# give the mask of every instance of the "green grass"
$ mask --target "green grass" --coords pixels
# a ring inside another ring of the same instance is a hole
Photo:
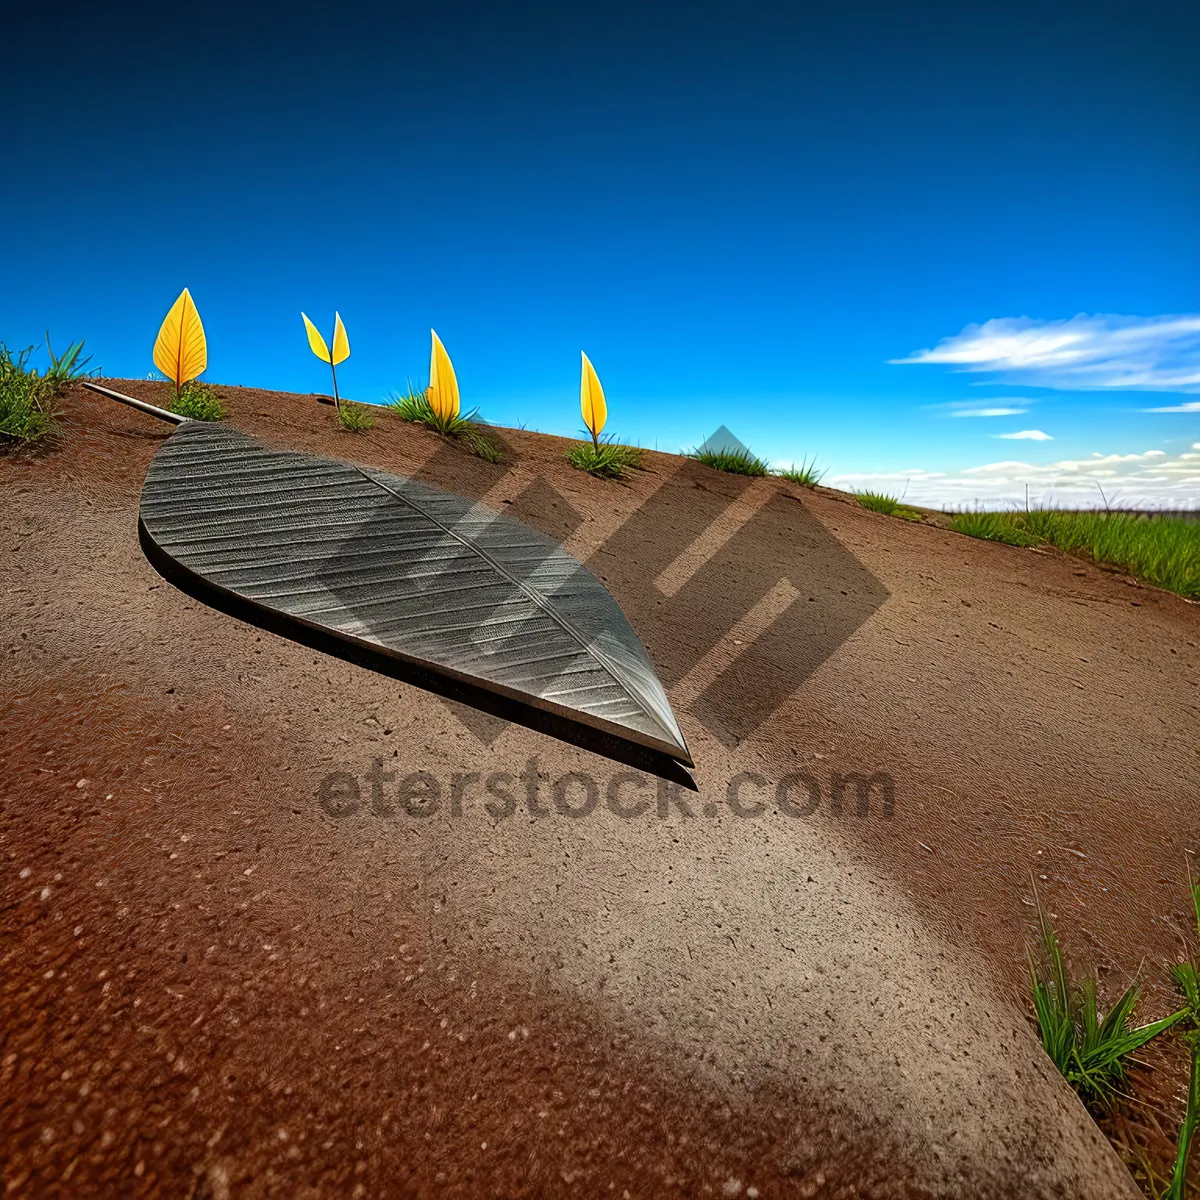
[[[1176,988],[1184,1002],[1184,1020],[1176,1032],[1188,1050],[1190,1059],[1189,1085],[1184,1118],[1179,1131],[1177,1153],[1171,1184],[1166,1194],[1166,1200],[1183,1200],[1190,1149],[1200,1123],[1200,882],[1193,882],[1189,866],[1188,879],[1196,925],[1197,940],[1191,959],[1171,965],[1171,972]]]
[[[1071,512],[1041,508],[1028,512],[986,513],[960,513],[951,518],[950,528],[961,533],[1020,546],[1050,544],[1071,554],[1125,570],[1145,582],[1177,593],[1189,599],[1200,599],[1200,523],[1176,517],[1162,517],[1113,512]]]
[[[412,391],[411,384],[406,395],[394,394],[388,405],[401,419],[433,428],[442,433],[450,433],[455,422],[465,420],[461,418],[456,418],[445,421],[434,413],[426,395],[423,391]]]
[[[445,418],[434,412],[424,392],[414,391],[410,385],[406,395],[394,395],[388,406],[400,419],[422,425],[458,442],[471,453],[489,462],[500,462],[503,457],[503,450],[497,439],[486,433],[475,418],[478,410],[473,410],[464,416]]]
[[[826,473],[824,470],[817,471],[815,456],[811,463],[804,461],[798,469],[794,464],[790,468],[775,472],[780,478],[807,488],[815,488]]]
[[[922,519],[921,514],[912,508],[903,505],[899,498],[887,494],[865,491],[854,493],[859,503],[863,508],[886,515],[898,517],[905,520],[918,521]]]
[[[1123,1092],[1131,1055],[1185,1016],[1184,1008],[1158,1021],[1135,1028],[1131,1024],[1140,994],[1136,986],[1129,987],[1103,1017],[1099,1012],[1095,977],[1079,981],[1072,979],[1052,924],[1039,907],[1038,954],[1029,956],[1033,1001],[1041,1044],[1062,1075],[1092,1109],[1106,1111]]]
[[[950,523],[950,527],[953,531],[977,538],[995,541],[1014,546],[1026,547],[1038,544],[1039,539],[1024,528],[1009,520],[1007,514],[979,512],[955,514]]]
[[[33,444],[45,437],[53,427],[56,411],[54,406],[55,388],[52,382],[26,366],[33,347],[15,354],[0,344],[0,437],[10,443]]]
[[[84,369],[93,356],[89,355],[81,361],[79,357],[83,350],[84,342],[71,343],[61,356],[55,355],[47,331],[45,344],[51,364],[43,374],[45,378],[51,381],[57,391],[61,391],[73,381],[86,375],[99,373],[95,371],[88,372]]]
[[[630,468],[644,469],[644,453],[642,449],[607,441],[601,441],[598,446],[588,442],[574,446],[564,454],[568,462],[575,468],[603,478],[622,479]]]
[[[374,426],[374,418],[370,411],[370,406],[346,400],[342,400],[336,414],[340,427],[353,433],[368,430]]]
[[[190,419],[202,421],[221,421],[228,415],[220,395],[213,386],[192,380],[185,383],[168,406],[171,411]]]
[[[84,342],[72,343],[62,355],[54,355],[47,333],[46,346],[50,361],[50,366],[41,372],[28,364],[35,348],[31,346],[22,351],[13,352],[0,342],[0,442],[31,445],[47,437],[53,429],[57,415],[55,399],[74,380],[90,373],[84,369],[91,356],[80,360]]]
[[[1094,1112],[1110,1112],[1118,1099],[1134,1099],[1124,1092],[1132,1054],[1169,1029],[1183,1044],[1189,1055],[1189,1083],[1169,1187],[1162,1191],[1160,1176],[1149,1168],[1149,1159],[1134,1150],[1133,1156],[1141,1164],[1147,1189],[1162,1200],[1185,1200],[1190,1149],[1200,1126],[1200,883],[1193,880],[1189,864],[1188,875],[1189,896],[1195,920],[1196,944],[1189,948],[1190,957],[1170,965],[1170,973],[1183,1006],[1163,1019],[1136,1028],[1131,1024],[1138,997],[1137,987],[1128,988],[1103,1018],[1098,1012],[1096,979],[1073,980],[1054,930],[1038,902],[1037,952],[1028,954],[1034,1007],[1041,1044],[1065,1079]]]
[[[766,462],[747,450],[713,450],[700,448],[693,451],[689,456],[706,466],[730,473],[756,477],[769,475],[769,470]]]

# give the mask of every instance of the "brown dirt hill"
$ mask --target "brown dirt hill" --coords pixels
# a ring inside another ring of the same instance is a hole
[[[610,784],[640,794],[616,764],[303,648],[201,606],[156,576],[136,543],[138,489],[168,427],[78,388],[68,395],[63,433],[51,453],[0,458],[0,551],[5,655],[0,710],[0,902],[4,907],[0,1008],[0,1161],[12,1194],[393,1195],[1122,1196],[1136,1194],[1125,1168],[1036,1046],[1024,995],[1031,873],[1069,945],[1115,989],[1140,967],[1174,957],[1184,923],[1184,850],[1197,848],[1200,607],[1053,553],[1024,552],[865,512],[836,493],[726,475],[659,453],[624,484],[596,480],[565,465],[562,439],[506,429],[507,461],[493,466],[384,413],[370,433],[344,433],[311,397],[226,388],[232,423],[274,444],[378,464],[486,500],[557,537],[608,584],[655,659],[697,763],[698,795],[657,799],[628,821],[604,806]],[[410,817],[399,798],[401,776],[428,771],[442,799],[434,815]],[[495,818],[473,773],[518,775],[514,814]],[[360,781],[358,809],[336,817],[317,798],[335,770]],[[805,816],[779,810],[774,787],[795,772],[809,775]],[[586,818],[556,811],[585,797],[560,781],[573,770],[594,779],[601,801]],[[851,781],[836,811],[838,777],[877,776],[863,817]],[[120,381],[119,390],[161,400],[156,384]],[[389,776],[373,805],[369,778],[374,758]],[[1150,986],[1144,1015],[1165,1010],[1166,989]],[[539,817],[522,802],[537,772]]]

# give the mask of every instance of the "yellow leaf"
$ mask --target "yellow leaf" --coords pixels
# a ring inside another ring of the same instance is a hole
[[[338,365],[350,356],[350,348],[347,334],[339,314],[335,311],[335,323],[332,350],[332,365]]]
[[[454,419],[459,415],[460,403],[458,386],[453,366],[447,352],[435,331],[431,330],[432,340],[430,367],[430,385],[427,393],[430,405],[435,415],[444,420]]]
[[[321,334],[306,315],[302,311],[301,315],[305,325],[309,343],[313,353],[320,359],[327,363],[331,362],[330,352]]]
[[[584,424],[597,440],[606,423],[607,413],[605,397],[597,374],[586,354],[582,352],[581,389],[581,408]]]
[[[177,390],[185,383],[198,377],[207,367],[206,341],[202,324],[188,289],[184,289],[164,319],[155,342],[153,360],[157,368],[173,382]]]

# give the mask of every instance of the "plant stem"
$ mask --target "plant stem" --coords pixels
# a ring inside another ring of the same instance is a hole
[[[1192,1045],[1189,1087],[1184,1120],[1180,1128],[1178,1150],[1170,1187],[1163,1200],[1184,1200],[1188,1159],[1190,1146],[1200,1121],[1200,1038],[1196,1038]]]
[[[336,375],[336,368],[332,362],[332,354],[331,357],[331,370],[333,381],[333,386],[335,405],[335,410],[340,417],[340,400],[338,394]]]

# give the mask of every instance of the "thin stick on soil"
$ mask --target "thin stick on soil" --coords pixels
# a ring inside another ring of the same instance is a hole
[[[88,381],[82,381],[84,387],[88,388],[111,399],[173,424],[181,424],[190,419],[177,413],[172,412]]]

